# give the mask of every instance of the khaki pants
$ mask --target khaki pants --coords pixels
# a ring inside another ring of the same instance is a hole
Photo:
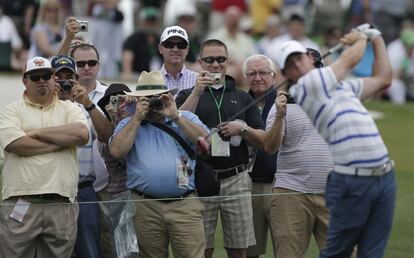
[[[252,190],[252,199],[253,217],[253,221],[256,243],[255,245],[248,247],[247,252],[247,256],[258,256],[262,255],[266,253],[266,248],[268,236],[269,230],[273,241],[273,233],[270,229],[271,218],[270,215],[270,207],[271,195],[263,196],[253,196],[256,194],[271,194],[272,188],[273,183],[253,183]]]
[[[275,188],[271,191],[275,194],[280,194],[272,197],[271,206],[271,220],[273,235],[275,239],[274,245],[276,249],[276,257],[281,258],[300,258],[304,257],[309,245],[312,233],[320,250],[325,246],[328,227],[329,217],[329,212],[325,204],[324,194],[304,194],[294,191],[282,188]]]
[[[26,197],[23,199],[31,203],[21,223],[9,217],[18,199],[13,197],[4,201],[5,206],[0,206],[0,241],[1,245],[0,252],[0,257],[4,258],[19,257],[31,258],[35,257],[50,258],[60,257],[58,258],[70,257],[75,243],[77,232],[77,220],[79,209],[78,205],[68,203],[48,205],[48,203],[55,203],[60,201],[50,201],[42,200],[30,197]]]
[[[179,258],[204,258],[205,240],[203,222],[203,215],[204,207],[201,202],[197,199],[195,194],[191,194],[187,198],[167,203],[148,199],[144,199],[136,193],[132,192],[132,199],[137,199],[136,204],[136,213],[134,219],[134,227],[137,234],[141,258],[152,257],[168,257],[168,246],[171,242],[174,257]]]

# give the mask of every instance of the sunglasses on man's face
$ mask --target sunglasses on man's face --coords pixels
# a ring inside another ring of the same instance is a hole
[[[173,49],[176,45],[178,49],[183,49],[187,48],[188,45],[187,42],[175,42],[169,41],[165,41],[162,43],[163,47],[164,47],[168,49]]]
[[[52,75],[51,73],[47,73],[49,74],[35,75],[29,75],[28,78],[33,82],[37,82],[41,79],[44,79],[42,80],[47,81],[51,79]]]
[[[78,68],[82,68],[86,66],[86,63],[89,67],[93,67],[97,65],[98,63],[98,61],[96,60],[88,60],[86,61],[77,61],[76,63]]]
[[[219,56],[215,57],[211,56],[207,56],[209,57],[205,57],[201,58],[202,61],[206,63],[211,64],[215,62],[213,61],[217,61],[218,63],[222,63],[226,61],[227,59],[227,57],[223,56]]]

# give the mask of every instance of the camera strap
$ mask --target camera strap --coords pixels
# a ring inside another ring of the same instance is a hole
[[[168,126],[164,124],[156,122],[147,122],[150,124],[162,130],[168,134],[176,140],[182,147],[186,152],[189,157],[189,158],[194,160],[196,156],[196,154],[195,152],[189,145],[181,136]]]

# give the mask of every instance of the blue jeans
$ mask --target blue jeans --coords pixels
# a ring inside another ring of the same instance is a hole
[[[396,193],[396,183],[394,170],[382,176],[357,176],[340,174],[335,172],[330,172],[326,189],[326,204],[330,211],[331,215],[328,231],[327,241],[325,249],[321,251],[319,258],[349,258],[355,245],[357,245],[358,253],[358,258],[382,258],[391,229],[395,205]]]
[[[77,237],[75,245],[75,251],[77,258],[101,258],[100,247],[100,238],[99,215],[99,207],[97,203],[93,203],[81,204],[83,202],[96,202],[97,198],[96,194],[92,186],[90,186],[79,189],[78,192],[79,212]]]

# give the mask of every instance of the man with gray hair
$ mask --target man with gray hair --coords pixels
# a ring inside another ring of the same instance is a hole
[[[272,184],[276,170],[276,162],[277,154],[275,153],[270,155],[259,149],[256,154],[250,175],[252,182],[252,197],[253,219],[254,231],[256,240],[256,244],[247,248],[247,257],[258,257],[266,252],[267,237],[270,229],[270,197],[262,195],[271,193]],[[261,113],[262,120],[264,124],[273,105],[276,95],[276,90],[273,86],[276,80],[276,69],[274,64],[267,56],[256,54],[247,58],[243,63],[242,70],[245,80],[246,85],[249,86],[249,93],[255,101]],[[272,240],[273,235],[271,231]]]

